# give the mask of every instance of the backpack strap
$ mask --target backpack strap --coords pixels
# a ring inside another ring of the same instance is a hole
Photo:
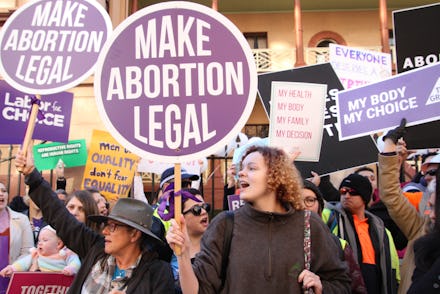
[[[311,265],[311,238],[310,221],[311,211],[309,210],[305,210],[304,213],[304,251],[305,269],[310,271]],[[314,292],[312,288],[308,288],[310,289],[306,289],[302,292],[305,294],[313,294]]]
[[[234,215],[233,211],[228,211],[226,212],[225,223],[225,230],[224,234],[223,253],[222,261],[221,276],[221,281],[222,279],[221,289],[223,289],[225,283],[226,277],[226,273],[228,265],[230,249],[230,247],[232,239],[234,223]]]
[[[304,217],[304,253],[305,265],[305,269],[310,270],[311,260],[311,244],[310,219],[311,211],[307,210],[305,210]]]

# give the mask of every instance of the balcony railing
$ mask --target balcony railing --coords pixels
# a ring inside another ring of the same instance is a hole
[[[294,68],[296,57],[296,51],[294,47],[293,49],[281,49],[277,50],[271,49],[254,49],[252,50],[258,72],[266,72],[286,70]],[[304,50],[306,64],[310,65],[329,62],[329,47],[308,47]],[[395,46],[391,47],[392,61],[394,65],[396,63]],[[362,49],[377,51],[382,51],[380,46],[375,47],[363,47]],[[86,82],[93,83],[93,79],[89,78]],[[1,74],[0,79],[2,79]]]
[[[252,52],[253,52],[258,71],[261,72],[276,71],[285,70],[293,68],[296,60],[296,50],[294,49],[282,49],[278,50],[270,49],[253,49]],[[307,65],[329,62],[329,47],[309,47],[305,49],[305,61]],[[382,51],[380,46],[375,47],[363,47],[362,49],[377,51]],[[392,59],[393,63],[396,63],[395,52],[395,47],[391,47]]]

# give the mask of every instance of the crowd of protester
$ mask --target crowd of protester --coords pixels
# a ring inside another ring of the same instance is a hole
[[[435,218],[440,212],[439,197],[440,153],[429,153],[423,159],[420,170],[410,182],[402,181],[401,172],[409,154],[404,141],[405,125],[403,120],[401,125],[383,136],[383,148],[379,154],[377,168],[361,167],[345,177],[336,186],[331,183],[328,176],[321,177],[315,173],[307,180],[303,179],[288,154],[277,148],[266,146],[249,146],[238,165],[228,167],[224,194],[223,211],[210,220],[209,215],[211,208],[200,191],[190,186],[201,177],[181,170],[181,191],[174,192],[174,167],[162,172],[159,191],[152,204],[145,196],[139,174],[134,178],[134,197],[120,198],[112,207],[98,190],[76,190],[67,194],[63,170],[57,170],[57,186],[52,188],[35,167],[31,151],[18,151],[15,160],[16,167],[25,177],[25,182],[29,189],[26,196],[9,197],[5,184],[0,182],[0,293],[4,293],[14,272],[27,271],[55,272],[75,276],[68,293],[329,293],[440,293],[440,219]],[[229,211],[227,195],[239,194],[244,204],[237,210]],[[178,192],[182,201],[180,217],[175,218],[174,199]]]

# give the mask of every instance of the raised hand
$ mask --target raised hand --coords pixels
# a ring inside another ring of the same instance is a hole
[[[394,129],[389,131],[388,132],[383,138],[383,141],[385,141],[386,139],[390,139],[395,143],[393,144],[397,144],[398,140],[404,136],[406,132],[406,124],[407,122],[405,118],[404,117],[401,121],[400,125]]]

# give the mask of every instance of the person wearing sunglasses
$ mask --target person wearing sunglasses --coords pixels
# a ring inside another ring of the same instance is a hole
[[[191,260],[200,250],[200,243],[201,239],[209,224],[209,213],[211,209],[210,204],[205,202],[203,197],[200,191],[196,189],[191,188],[187,189],[183,189],[194,195],[201,202],[197,202],[190,198],[183,198],[182,209],[182,213],[185,219],[186,227],[191,241],[190,252]]]
[[[427,160],[423,163],[421,167],[421,171],[428,186],[430,182],[435,179],[436,173],[440,165],[440,154],[436,154],[436,155]]]
[[[427,157],[421,166],[421,171],[420,171],[423,176],[423,180],[427,188],[434,179],[435,181],[435,176],[438,169],[440,165],[440,154],[433,153],[432,155]],[[429,215],[431,209],[428,204],[429,200],[431,196],[431,192],[426,188],[421,198],[418,203],[419,213],[423,215]]]
[[[46,220],[57,232],[63,243],[80,257],[82,264],[67,293],[174,293],[174,285],[170,264],[158,259],[158,254],[152,249],[154,244],[162,242],[152,231],[152,222],[153,208],[144,202],[130,198],[119,198],[108,216],[97,214],[87,216],[90,221],[104,224],[102,234],[92,230],[68,211],[64,204],[59,200],[49,184],[35,167],[32,155],[32,143],[26,153],[21,150],[16,154],[15,161],[16,168],[25,176],[25,183],[30,187],[29,196],[40,208]]]
[[[210,204],[205,202],[202,194],[199,190],[192,188],[185,188],[181,190],[182,214],[185,220],[185,224],[190,241],[190,246],[189,250],[190,254],[191,262],[193,262],[196,254],[200,251],[200,245],[202,237],[209,224],[209,213],[211,209]],[[171,260],[171,264],[175,281],[175,287],[176,293],[182,293],[179,280],[179,269],[176,255],[173,254]],[[161,214],[163,218],[168,219],[168,217],[174,217],[174,215],[164,214],[163,208],[159,207],[159,214]],[[165,192],[164,196],[171,200],[171,190]]]
[[[386,229],[382,220],[366,210],[367,204],[370,202],[372,194],[372,187],[370,181],[365,177],[359,174],[353,173],[344,178],[339,187],[339,191],[341,196],[341,200],[339,204],[335,206],[337,225],[336,229],[332,231],[339,237],[345,239],[353,249],[354,256],[360,267],[365,284],[368,293],[376,293],[381,294],[396,293],[399,280],[400,280],[398,255],[395,246],[391,233]]]

